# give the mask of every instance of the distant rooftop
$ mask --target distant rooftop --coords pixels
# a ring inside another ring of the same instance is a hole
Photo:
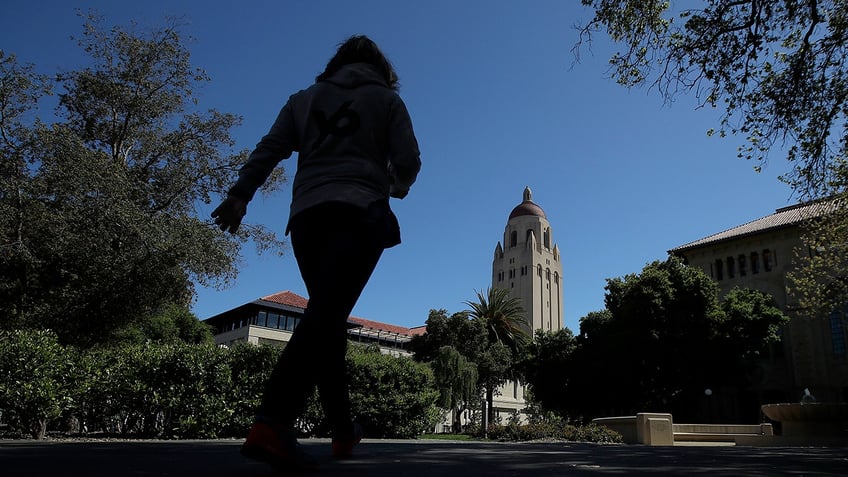
[[[350,316],[347,322],[360,326],[364,328],[381,332],[407,336],[411,337],[417,334],[421,334],[419,327],[411,329],[401,326]],[[308,299],[290,291],[282,291],[260,298],[258,302],[268,302],[280,305],[284,305],[301,309],[305,309],[308,303]]]
[[[778,209],[775,213],[732,228],[674,248],[667,252],[671,254],[678,252],[682,252],[730,240],[789,227],[796,226],[809,219],[821,216],[828,212],[833,211],[837,206],[837,201],[816,201],[814,202],[802,203]]]

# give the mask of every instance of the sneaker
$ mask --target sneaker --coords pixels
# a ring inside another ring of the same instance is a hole
[[[313,457],[306,453],[298,443],[292,432],[280,431],[265,423],[255,423],[251,429],[241,449],[241,454],[248,458],[269,464],[276,470],[282,472],[294,472],[301,473],[314,472],[318,470],[318,462]]]
[[[332,439],[332,454],[334,458],[339,459],[351,458],[353,448],[360,442],[363,436],[363,430],[360,424],[354,423],[352,427],[352,432],[350,435]]]

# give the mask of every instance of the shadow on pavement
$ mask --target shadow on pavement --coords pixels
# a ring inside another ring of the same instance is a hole
[[[330,444],[323,440],[308,440],[303,443],[307,450],[321,460],[321,472],[317,475],[414,477],[453,476],[468,477],[493,476],[650,475],[767,476],[848,476],[848,448],[700,447],[652,447],[633,445],[601,445],[582,443],[495,443],[428,441],[392,441],[366,440],[357,449],[357,458],[346,461],[333,461],[329,456]],[[238,452],[241,441],[219,440],[215,441],[144,441],[122,442],[0,441],[0,475],[7,477],[36,477],[193,476],[278,476],[266,466],[243,458]]]

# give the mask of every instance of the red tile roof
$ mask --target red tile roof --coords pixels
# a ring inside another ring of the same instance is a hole
[[[304,309],[306,308],[308,301],[307,299],[290,291],[277,292],[277,293],[260,298],[260,300],[267,301],[278,304],[286,305]]]
[[[392,333],[409,336],[412,336],[409,328],[365,319],[352,316],[347,321],[362,325],[365,328],[369,328],[375,330]]]
[[[426,327],[421,327],[411,329],[396,325],[389,324],[352,316],[350,316],[347,321],[358,324],[365,328],[386,332],[410,336],[417,334],[422,334]],[[282,291],[260,298],[263,301],[305,309],[309,300],[301,296],[290,291]],[[413,333],[413,330],[418,330],[419,328],[423,331]]]

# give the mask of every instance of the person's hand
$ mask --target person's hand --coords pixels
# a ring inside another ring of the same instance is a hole
[[[222,231],[228,231],[231,233],[236,233],[244,216],[246,215],[247,209],[247,202],[239,198],[229,195],[211,214],[215,223]]]

